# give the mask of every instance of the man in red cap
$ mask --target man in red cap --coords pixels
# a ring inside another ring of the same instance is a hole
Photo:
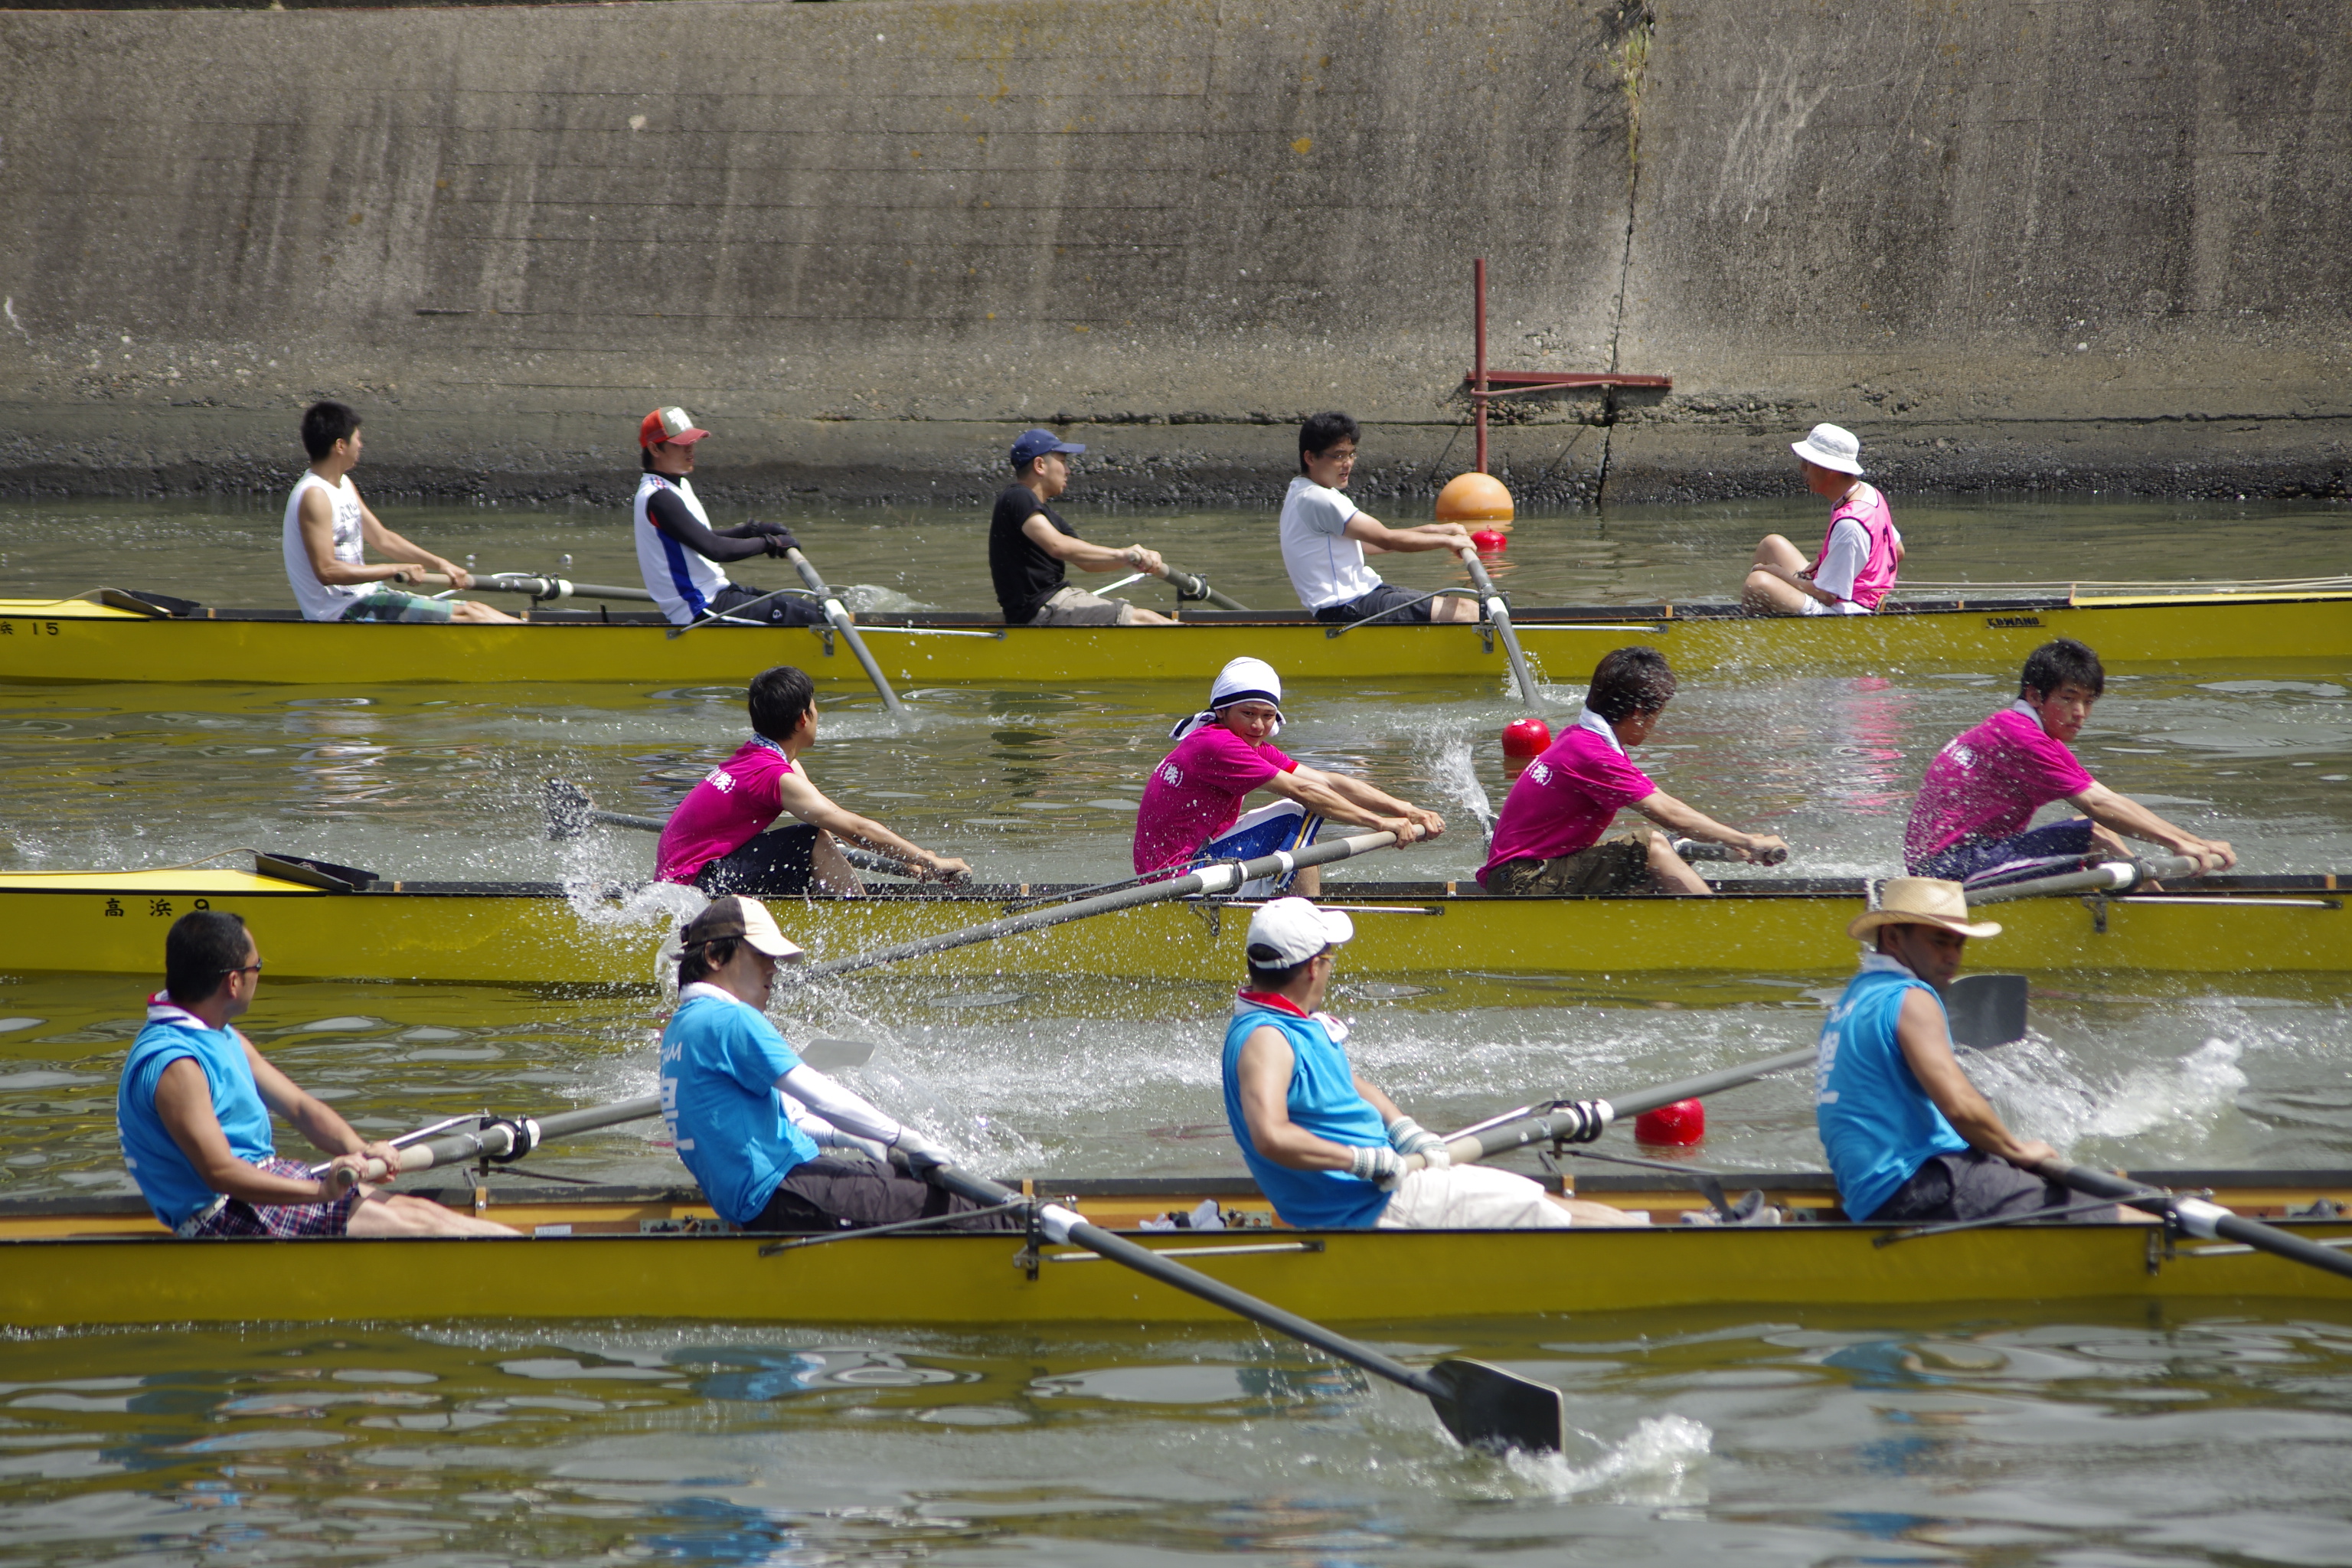
[[[731,582],[719,563],[766,555],[781,558],[798,542],[789,528],[756,521],[725,531],[714,530],[688,478],[695,468],[695,445],[711,433],[698,427],[685,409],[673,405],[655,409],[641,421],[640,440],[644,474],[635,498],[633,530],[644,581],[667,620],[680,626],[711,616],[740,624],[823,625],[822,610],[793,595],[767,593]]]

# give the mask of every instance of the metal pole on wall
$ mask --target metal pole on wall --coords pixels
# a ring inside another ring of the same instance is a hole
[[[1482,257],[1474,259],[1475,357],[1473,402],[1475,436],[1475,469],[1482,473],[1488,471],[1488,456],[1486,417],[1486,259]]]

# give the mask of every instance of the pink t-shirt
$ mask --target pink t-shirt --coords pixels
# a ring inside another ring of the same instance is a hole
[[[779,748],[763,738],[754,737],[697,784],[668,819],[658,842],[656,878],[663,880],[688,884],[709,862],[730,854],[771,825],[781,813],[780,782],[795,769]]]
[[[1244,797],[1278,775],[1295,770],[1296,763],[1269,742],[1252,743],[1222,725],[1211,724],[1185,737],[1152,772],[1139,807],[1133,851],[1134,868],[1139,876],[1185,862],[1204,844],[1232,827],[1241,814]]]
[[[1928,764],[1908,821],[1905,841],[1906,862],[1914,866],[1963,839],[2000,839],[2022,831],[2041,805],[2083,793],[2095,782],[2064,743],[2046,734],[2033,710],[2020,702],[1950,741]]]
[[[1517,858],[1548,859],[1571,854],[1596,844],[1619,810],[1657,792],[1653,781],[1629,762],[1612,736],[1604,736],[1580,720],[1527,768],[1511,788],[1496,823],[1489,859],[1477,875],[1482,884],[1496,868]]]

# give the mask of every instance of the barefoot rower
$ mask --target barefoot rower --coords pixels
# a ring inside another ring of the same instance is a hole
[[[862,882],[843,854],[836,837],[850,839],[898,858],[918,879],[955,881],[970,872],[966,861],[933,855],[875,822],[835,805],[812,784],[797,760],[814,740],[818,718],[812,679],[798,668],[782,665],[764,671],[750,683],[747,705],[754,733],[735,752],[696,784],[670,816],[658,840],[656,877],[660,880],[689,884],[713,895],[736,891],[755,896],[796,896],[816,887],[827,892],[854,895],[864,890]],[[778,816],[788,813],[799,820],[792,826],[767,832]]]
[[[1675,689],[1675,679],[1663,654],[1638,645],[1612,651],[1597,666],[1579,720],[1517,777],[1496,821],[1488,861],[1477,875],[1481,885],[1496,894],[1618,894],[1641,888],[1658,892],[1709,894],[1711,888],[1675,852],[1668,837],[1642,826],[1605,844],[1600,839],[1620,808],[1630,807],[1675,834],[1728,845],[1746,861],[1788,847],[1778,835],[1747,833],[1724,826],[1659,789],[1627,759],[1627,749],[1648,740]]]
[[[645,584],[669,622],[683,626],[709,614],[776,626],[818,626],[826,622],[823,610],[790,594],[772,594],[730,581],[721,564],[763,555],[782,558],[799,542],[788,527],[753,521],[729,530],[714,530],[688,479],[696,465],[695,445],[709,436],[682,407],[666,406],[648,413],[640,423],[642,476],[634,501],[634,537]]]
[[[721,1217],[749,1230],[799,1231],[864,1227],[969,1211],[977,1205],[921,1181],[920,1172],[948,1157],[917,1133],[802,1060],[763,1014],[780,960],[798,957],[802,950],[782,937],[767,910],[753,900],[719,897],[680,933],[680,999],[659,1044],[660,1094],[677,1152]],[[829,1132],[824,1141],[840,1148],[877,1147],[886,1159],[822,1155],[813,1131]],[[1024,1223],[1005,1214],[961,1223],[957,1228],[1010,1229]],[[916,1174],[899,1173],[886,1160],[891,1150],[906,1157]]]
[[[1906,549],[1882,491],[1862,480],[1858,438],[1835,425],[1821,424],[1790,447],[1801,458],[1808,489],[1835,504],[1822,545],[1810,564],[1791,542],[1780,534],[1768,535],[1759,545],[1742,593],[1742,603],[1754,613],[1789,615],[1863,615],[1874,612],[1895,584]]]
[[[282,552],[285,567],[303,616],[313,621],[515,624],[518,619],[480,603],[432,598],[386,585],[392,581],[415,582],[425,570],[445,574],[460,590],[472,584],[466,570],[390,531],[364,503],[349,476],[363,451],[360,416],[346,405],[330,400],[314,404],[305,411],[299,431],[311,464],[289,494],[282,525]],[[365,561],[370,547],[390,561],[375,565]]]
[[[1443,833],[1444,817],[1388,795],[1360,779],[1300,764],[1270,743],[1282,724],[1280,679],[1263,660],[1246,657],[1229,661],[1213,684],[1209,707],[1181,721],[1170,733],[1178,745],[1152,770],[1139,808],[1133,850],[1134,870],[1141,875],[1222,859],[1250,858],[1311,844],[1324,819],[1397,832],[1400,845]],[[1260,789],[1279,796],[1274,804],[1243,814],[1244,798]],[[1310,896],[1319,889],[1319,867],[1297,873],[1297,889]],[[1239,896],[1264,897],[1281,890],[1263,882],[1244,886]]]
[[[240,916],[207,909],[182,916],[165,936],[166,987],[149,1005],[146,1021],[123,1064],[118,1097],[118,1131],[130,1172],[158,1219],[182,1237],[261,1237],[516,1235],[511,1229],[419,1198],[387,1195],[368,1184],[353,1184],[338,1198],[301,1163],[276,1156],[270,1125],[271,1110],[292,1121],[339,1169],[357,1173],[371,1158],[397,1173],[400,1153],[389,1144],[366,1142],[328,1105],[299,1088],[230,1025],[247,1011],[257,990],[263,961]]]
[[[1475,621],[1480,613],[1475,598],[1465,596],[1427,596],[1387,584],[1364,563],[1367,552],[1457,552],[1473,548],[1469,531],[1457,523],[1436,523],[1393,530],[1360,510],[1344,492],[1351,480],[1360,437],[1359,423],[1345,413],[1330,412],[1308,416],[1299,429],[1300,475],[1291,480],[1280,512],[1279,535],[1286,568],[1302,604],[1324,623],[1349,623],[1376,617],[1383,624]]]
[[[1016,438],[1009,453],[1015,480],[1000,493],[992,512],[989,540],[989,560],[993,586],[1007,625],[1048,626],[1172,625],[1171,617],[1087,592],[1065,581],[1068,565],[1090,573],[1140,572],[1165,578],[1168,569],[1160,553],[1139,543],[1111,548],[1082,540],[1049,503],[1067,491],[1070,475],[1069,457],[1086,452],[1085,445],[1067,443],[1045,429],[1030,429]]]
[[[1929,763],[1908,821],[1905,842],[1906,865],[1910,873],[1973,883],[2032,874],[2095,854],[2130,858],[2123,836],[2155,842],[2200,863],[2200,871],[2226,870],[2237,860],[2229,843],[2195,837],[2094,780],[2070,749],[2104,689],[2104,669],[2095,651],[2079,642],[2061,637],[2034,649],[2022,668],[2018,701],[1949,742]],[[2063,799],[2088,815],[2028,828],[2039,807]]]
[[[1335,965],[1334,947],[1353,938],[1347,914],[1321,910],[1304,898],[1282,898],[1261,907],[1252,918],[1247,939],[1249,985],[1238,994],[1223,1047],[1222,1081],[1229,1125],[1254,1177],[1286,1225],[1312,1228],[1546,1228],[1638,1223],[1615,1209],[1553,1195],[1528,1177],[1483,1165],[1451,1166],[1442,1140],[1402,1113],[1383,1092],[1354,1072],[1343,1047],[1348,1027],[1320,1010]],[[1404,1174],[1402,1159],[1417,1152],[1432,1163]]]

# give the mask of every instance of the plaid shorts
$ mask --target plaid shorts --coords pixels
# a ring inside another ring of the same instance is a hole
[[[183,1228],[178,1234],[188,1238],[335,1237],[346,1234],[352,1212],[364,1194],[356,1185],[339,1199],[320,1203],[257,1205],[231,1197],[204,1217]],[[272,1174],[296,1179],[310,1179],[307,1165],[273,1156],[257,1166]]]
[[[452,603],[380,585],[352,605],[340,618],[345,622],[448,623],[452,617]]]

